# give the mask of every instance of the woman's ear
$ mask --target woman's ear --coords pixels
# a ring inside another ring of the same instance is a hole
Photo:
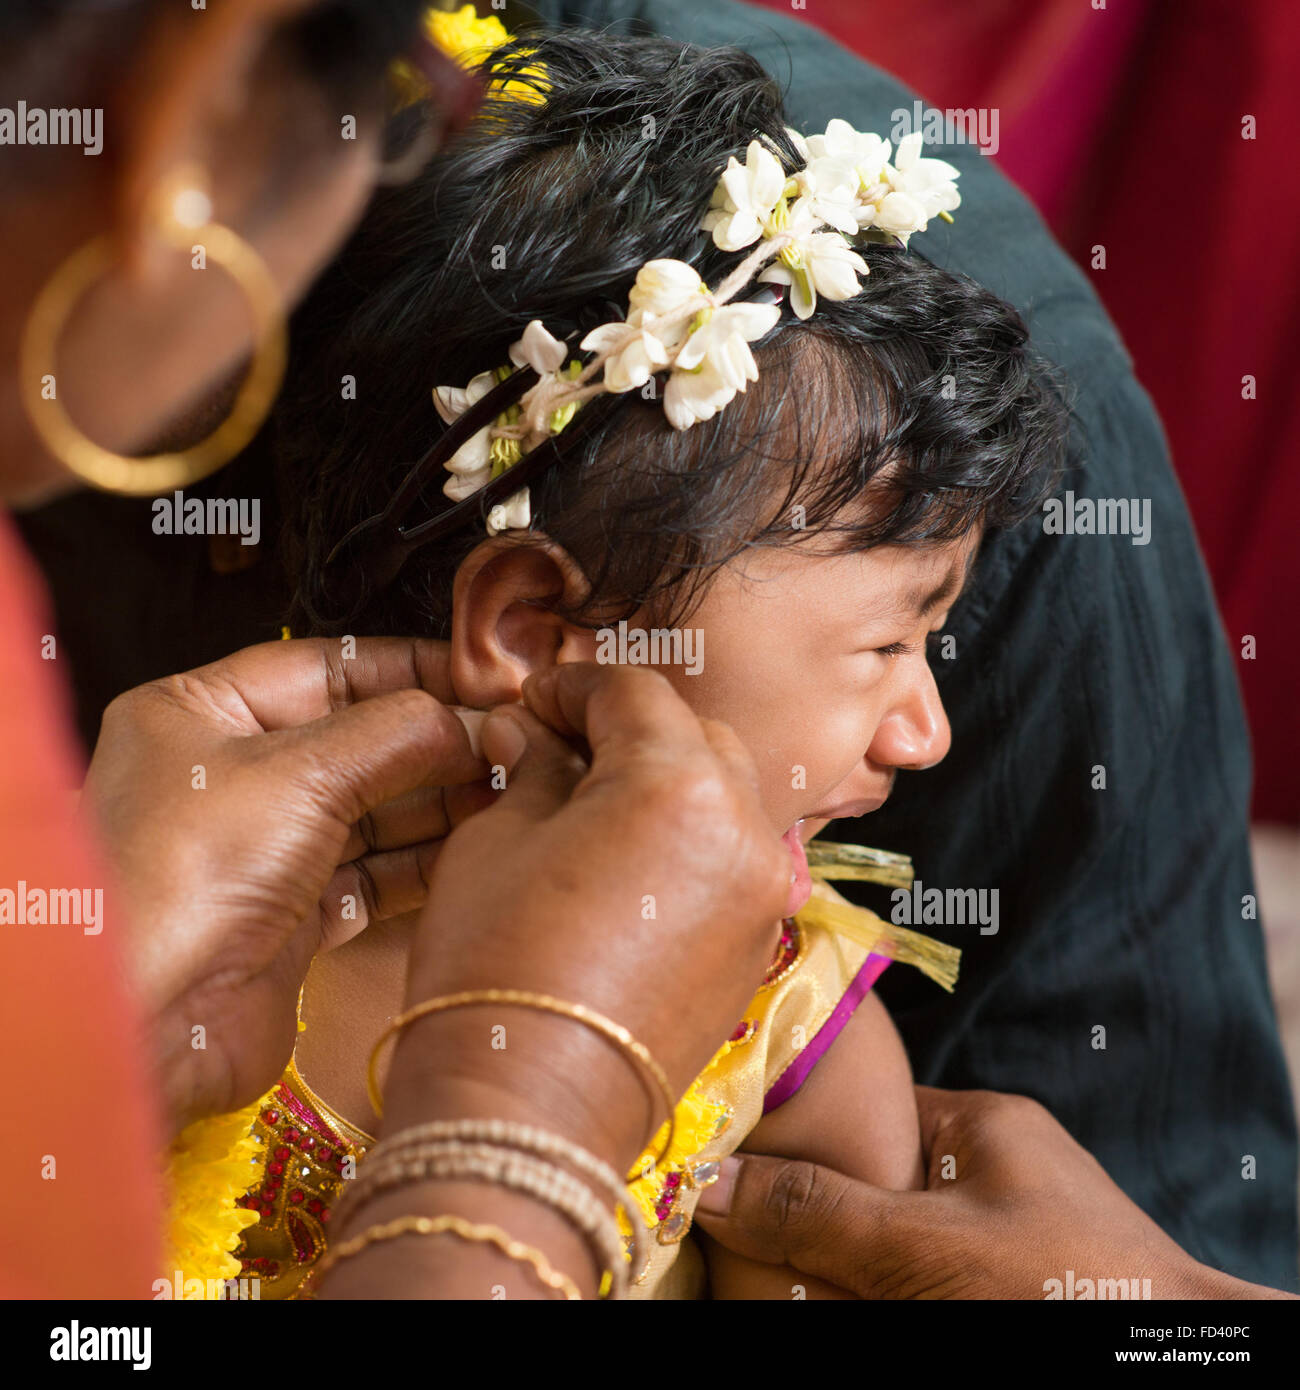
[[[115,232],[133,269],[144,254],[151,198],[175,170],[199,166],[207,172],[214,215],[254,241],[289,299],[360,213],[376,167],[380,120],[352,118],[357,133],[348,136],[339,97],[289,56],[284,44],[286,29],[312,7],[308,0],[224,0],[209,11],[173,10],[156,21],[118,89],[121,132]]]
[[[544,537],[533,533],[525,541],[502,536],[482,542],[460,565],[454,582],[451,651],[451,680],[460,702],[478,709],[518,700],[526,676],[554,665],[595,659],[597,636],[593,631],[570,624],[562,615],[563,610],[581,603],[589,593],[585,576],[567,552]]]

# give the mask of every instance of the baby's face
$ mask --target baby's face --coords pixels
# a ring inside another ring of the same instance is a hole
[[[927,638],[942,626],[966,579],[980,536],[974,532],[964,540],[928,547],[882,546],[861,554],[818,554],[819,542],[754,551],[730,563],[714,576],[702,600],[675,639],[645,613],[630,617],[621,631],[572,625],[554,611],[554,599],[577,570],[565,556],[569,580],[548,542],[521,547],[494,540],[480,546],[458,572],[452,638],[452,677],[461,702],[479,710],[517,699],[528,674],[556,662],[596,660],[655,666],[699,715],[729,724],[756,761],[763,801],[776,833],[786,837],[797,879],[788,911],[795,911],[807,890],[807,870],[800,844],[833,818],[863,815],[880,807],[889,795],[896,770],[932,767],[949,751],[950,731],[927,660]]]
[[[897,769],[921,769],[939,762],[949,750],[950,730],[927,660],[927,637],[942,626],[963,585],[980,537],[975,536],[931,548],[884,546],[865,553],[826,557],[795,547],[756,551],[723,568],[687,625],[696,630],[696,675],[681,665],[658,666],[698,714],[728,723],[756,761],[765,805],[779,834],[799,826],[805,840],[833,818],[857,816],[878,809],[889,795]]]

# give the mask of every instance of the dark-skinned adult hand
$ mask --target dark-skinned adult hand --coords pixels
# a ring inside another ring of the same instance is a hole
[[[483,753],[508,782],[497,803],[456,828],[439,856],[410,957],[406,1006],[465,991],[519,990],[585,1006],[627,1029],[661,1065],[675,1100],[734,1028],[770,961],[789,887],[790,858],[761,806],[753,762],[727,727],[697,718],[660,675],[631,668],[565,665],[526,681],[522,706],[493,710],[482,726]],[[555,1132],[626,1172],[664,1116],[664,1104],[623,1049],[572,1018],[500,1001],[425,1015],[401,1031],[384,1086],[383,1136],[436,1120],[508,1120]],[[336,1266],[320,1295],[331,1298],[416,1298],[538,1297],[541,1286],[489,1247],[406,1240],[372,1247]],[[582,1236],[549,1206],[497,1185],[427,1180],[378,1195],[334,1232],[337,1238],[372,1223],[450,1213],[505,1229],[515,1239],[540,1249],[591,1295],[598,1274]]]
[[[760,803],[755,767],[730,728],[696,716],[662,677],[652,671],[574,663],[528,678],[523,704],[490,712],[481,732],[486,759],[510,772],[501,798],[451,833],[434,868],[424,922],[412,952],[407,1004],[469,989],[525,989],[588,1006],[628,1029],[661,1065],[679,1097],[735,1026],[772,957],[790,878],[790,858]],[[624,1166],[634,1160],[665,1108],[647,1095],[620,1049],[573,1021],[523,1008],[494,1006],[436,1015],[407,1028],[396,1052],[385,1111],[386,1129],[418,1122],[435,1104],[435,1092],[468,1082],[491,1090],[497,1112],[548,1120]],[[496,1023],[505,1024],[506,1046],[492,1036]]]
[[[354,653],[339,638],[266,643],[198,669],[125,692],[106,711],[81,804],[96,820],[118,888],[115,892],[129,971],[151,1018],[163,1097],[173,1126],[249,1103],[275,1081],[288,1059],[295,1035],[296,1001],[311,957],[363,930],[368,922],[419,906],[440,844],[451,825],[491,801],[481,758],[462,719],[453,712],[446,646],[430,640],[356,639]]]
[[[1100,1166],[1041,1105],[1029,1099],[989,1092],[956,1092],[916,1087],[927,1166],[926,1191],[891,1193],[821,1167],[771,1156],[742,1155],[702,1197],[696,1218],[710,1237],[737,1253],[762,1262],[787,1265],[868,1299],[1041,1299],[1071,1269],[1084,1278],[1150,1278],[1153,1298],[1235,1297],[1256,1299],[1288,1296],[1217,1273],[1192,1259],[1119,1189]]]

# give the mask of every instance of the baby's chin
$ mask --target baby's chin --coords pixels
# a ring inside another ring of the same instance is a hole
[[[800,835],[805,844],[807,843],[824,828],[831,823],[830,819],[810,819],[802,821],[800,825]]]

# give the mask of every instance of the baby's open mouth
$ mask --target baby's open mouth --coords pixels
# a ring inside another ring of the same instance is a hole
[[[811,879],[807,857],[801,833],[804,822],[800,819],[781,837],[791,856],[792,868],[790,888],[785,910],[785,916],[792,916],[804,906],[811,894]]]

